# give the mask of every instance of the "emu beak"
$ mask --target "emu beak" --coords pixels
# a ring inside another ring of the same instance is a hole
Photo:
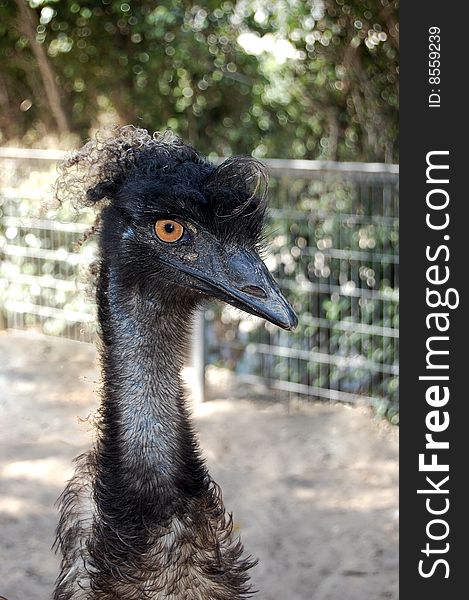
[[[291,306],[280,290],[276,282],[258,255],[252,251],[238,248],[235,252],[225,257],[224,265],[219,272],[216,282],[212,283],[218,293],[219,298],[247,312],[263,318],[284,329],[291,330],[297,326],[298,320],[296,315]]]
[[[238,247],[232,247],[218,252],[213,250],[204,260],[192,265],[182,264],[178,267],[197,280],[196,288],[210,295],[226,302],[244,311],[263,318],[272,323],[286,330],[293,330],[298,324],[297,317],[291,306],[280,290],[277,284],[261,259],[256,252]]]

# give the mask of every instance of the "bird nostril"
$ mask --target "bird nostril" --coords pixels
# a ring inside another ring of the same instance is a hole
[[[253,285],[249,285],[242,288],[241,287],[241,291],[242,291],[253,296],[255,296],[261,298],[266,298],[267,296],[264,290],[259,287]]]

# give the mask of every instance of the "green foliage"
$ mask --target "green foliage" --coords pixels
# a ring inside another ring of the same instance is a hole
[[[396,160],[398,23],[396,0],[276,0],[205,1],[200,4],[176,0],[164,0],[158,3],[147,0],[28,0],[37,43],[45,48],[48,62],[61,93],[61,102],[73,132],[86,139],[93,128],[110,122],[138,124],[152,130],[170,127],[207,154],[254,153],[260,157]],[[0,131],[4,141],[19,139],[28,144],[36,144],[56,126],[24,22],[15,2],[0,0],[0,55],[2,62]]]

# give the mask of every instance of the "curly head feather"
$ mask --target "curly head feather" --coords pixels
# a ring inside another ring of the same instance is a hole
[[[96,205],[103,201],[114,204],[130,215],[141,214],[150,210],[161,210],[168,214],[174,209],[215,228],[220,237],[227,238],[239,231],[241,217],[243,234],[246,239],[257,241],[260,237],[266,209],[266,197],[268,178],[265,166],[259,161],[251,157],[232,157],[216,166],[170,131],[150,135],[147,130],[131,126],[101,131],[81,149],[71,154],[59,168],[59,176],[55,188],[55,194],[59,201],[71,201],[76,204]]]

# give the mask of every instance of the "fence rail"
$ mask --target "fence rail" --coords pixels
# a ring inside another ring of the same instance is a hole
[[[300,316],[298,330],[291,335],[255,318],[247,317],[227,306],[212,305],[206,310],[200,326],[205,344],[200,346],[196,362],[201,373],[208,362],[234,370],[246,384],[262,384],[269,391],[326,400],[352,402],[360,400],[396,410],[398,399],[398,296],[399,278],[398,227],[398,166],[373,163],[339,163],[320,161],[279,160],[265,160],[271,174],[270,247],[266,262]],[[89,209],[78,214],[71,206],[52,206],[49,193],[55,176],[57,162],[64,157],[65,152],[0,148],[1,183],[0,204],[0,250],[3,256],[0,274],[1,310],[4,327],[32,327],[47,333],[87,341],[94,337],[94,306],[87,292],[87,269],[95,255],[95,242],[92,238],[79,248],[78,242],[95,218]]]

